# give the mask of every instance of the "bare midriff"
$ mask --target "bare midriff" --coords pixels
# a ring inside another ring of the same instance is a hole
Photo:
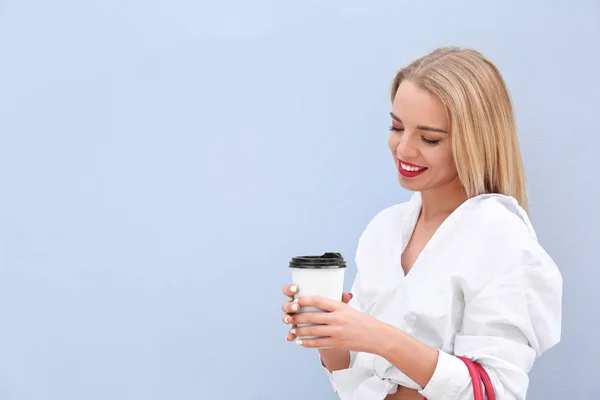
[[[398,386],[398,391],[394,394],[390,394],[386,396],[385,400],[422,400],[425,398],[419,394],[417,390],[416,390],[401,386]]]

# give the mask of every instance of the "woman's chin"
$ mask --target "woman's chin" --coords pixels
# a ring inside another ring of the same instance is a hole
[[[398,174],[398,180],[401,186],[405,189],[409,191],[422,191],[424,186],[422,182],[419,182],[419,180],[414,178],[407,178],[403,176],[400,174]]]

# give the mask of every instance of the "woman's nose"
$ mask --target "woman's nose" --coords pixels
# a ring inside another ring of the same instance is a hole
[[[418,150],[416,141],[414,139],[414,135],[405,133],[400,140],[397,145],[396,150],[396,157],[405,160],[414,159],[418,154]]]

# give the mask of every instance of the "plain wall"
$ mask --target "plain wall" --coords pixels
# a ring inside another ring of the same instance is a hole
[[[530,183],[532,218],[542,244],[560,266],[564,277],[564,340],[540,359],[531,375],[530,399],[600,398],[598,373],[600,298],[598,182],[600,133],[596,114],[600,108],[600,5],[594,1],[305,1],[202,1],[182,0],[76,1],[4,0],[0,10],[0,400],[209,399],[294,400],[335,398],[313,351],[285,342],[287,327],[280,322],[281,287],[291,279],[287,263],[292,255],[339,251],[351,260],[346,285],[349,289],[355,270],[353,259],[358,238],[368,221],[381,209],[411,196],[399,186],[386,142],[390,108],[388,90],[397,68],[443,44],[474,47],[490,57],[502,70],[515,102],[521,144]]]

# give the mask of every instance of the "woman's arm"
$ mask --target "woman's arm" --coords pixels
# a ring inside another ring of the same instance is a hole
[[[375,354],[384,358],[423,388],[427,386],[433,375],[437,365],[439,353],[438,350],[434,349],[411,337],[399,329],[391,325],[382,323],[380,330],[378,344],[375,348]]]

